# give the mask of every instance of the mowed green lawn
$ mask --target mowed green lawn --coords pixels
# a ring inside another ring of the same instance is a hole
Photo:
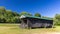
[[[0,24],[0,34],[56,34],[56,33],[60,34],[60,26],[54,26],[57,28],[43,28],[31,29],[22,29],[18,26],[21,24]]]

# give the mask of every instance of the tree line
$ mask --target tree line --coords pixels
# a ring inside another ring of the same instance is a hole
[[[39,13],[36,13],[33,15],[27,12],[23,12],[19,13],[9,10],[6,10],[5,7],[0,7],[0,23],[20,23],[21,22],[19,17],[22,15],[26,15],[39,17],[45,18],[49,18],[45,16],[43,16]],[[54,24],[56,25],[60,25],[60,14],[56,14],[53,19]]]
[[[27,15],[31,16],[33,15],[27,12],[23,12],[19,13],[9,10],[6,10],[5,7],[0,7],[0,23],[20,23],[21,22],[19,17],[22,15]],[[42,16],[38,13],[36,13],[35,16],[40,16],[38,17]]]

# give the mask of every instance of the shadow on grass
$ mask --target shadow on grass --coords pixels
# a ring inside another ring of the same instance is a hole
[[[57,28],[55,27],[33,27],[30,29],[40,29],[47,28],[45,29],[50,28],[48,29],[53,28]]]

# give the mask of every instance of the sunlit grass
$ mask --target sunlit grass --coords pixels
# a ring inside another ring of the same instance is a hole
[[[36,33],[41,34],[46,34],[46,32],[60,32],[60,26],[54,26],[57,28],[43,28],[31,29],[21,29],[19,26],[19,24],[0,24],[0,34],[38,34]]]

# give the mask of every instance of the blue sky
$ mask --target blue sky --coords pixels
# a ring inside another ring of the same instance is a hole
[[[0,0],[0,6],[3,6],[7,9],[11,9],[9,10],[16,11],[18,13],[22,12],[23,11],[29,12],[30,13],[34,15],[35,13],[39,13],[43,16],[52,17],[56,16],[54,15],[58,13],[59,15],[60,13],[60,0]]]

